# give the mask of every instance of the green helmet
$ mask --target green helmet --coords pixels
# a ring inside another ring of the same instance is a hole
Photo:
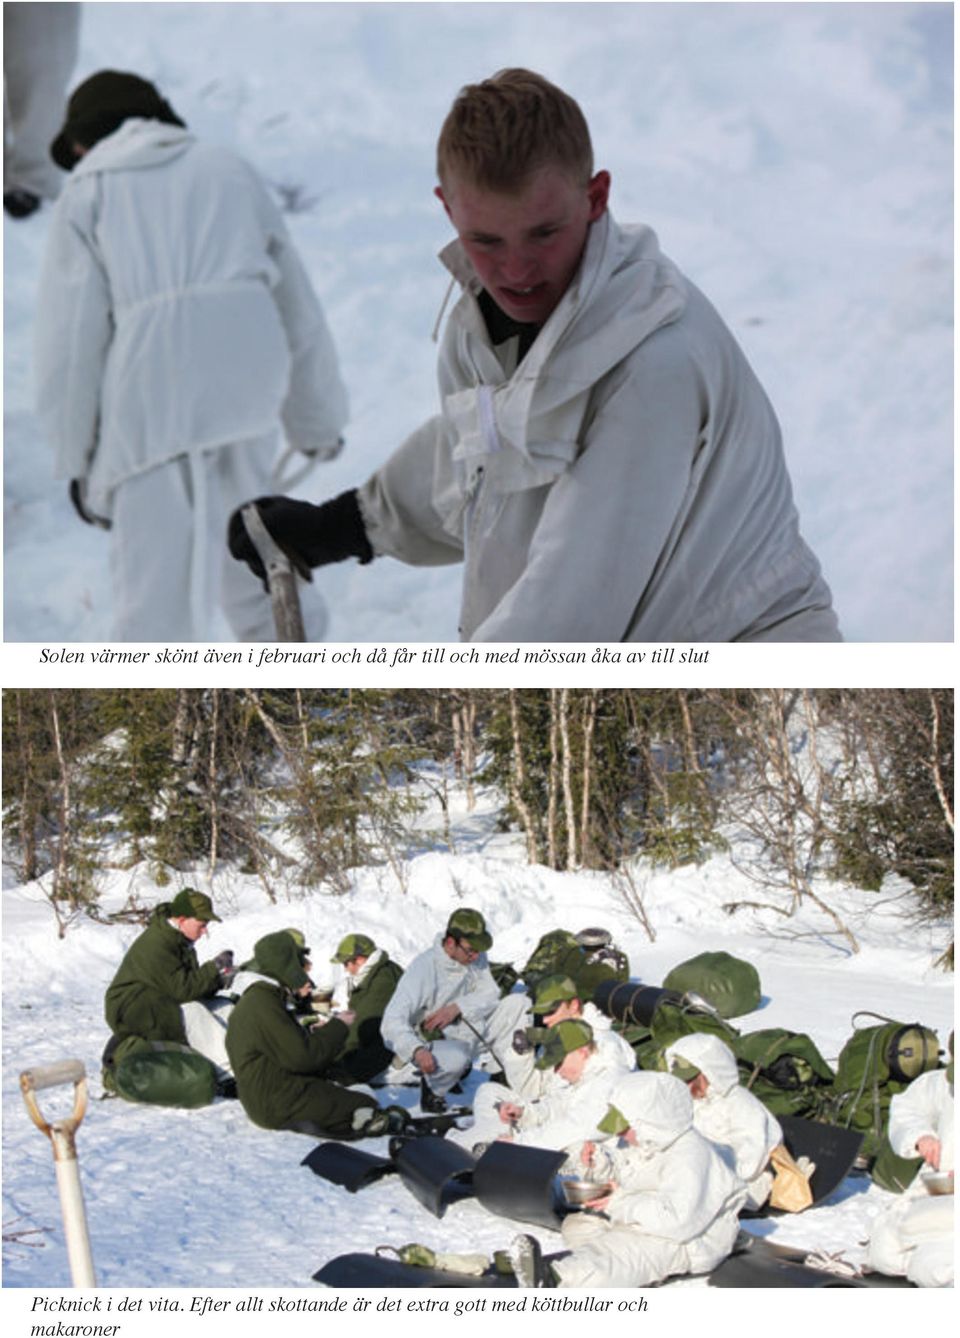
[[[376,945],[370,937],[361,933],[352,933],[344,937],[339,944],[334,955],[330,960],[334,963],[342,964],[358,956],[369,957],[376,949]]]
[[[539,1054],[535,1061],[535,1066],[539,1069],[557,1068],[570,1053],[582,1047],[593,1044],[593,1030],[589,1024],[580,1019],[568,1019],[549,1029]]]
[[[478,953],[488,951],[493,941],[492,936],[488,933],[484,918],[480,912],[472,908],[462,907],[451,914],[446,927],[445,936],[451,936],[456,939],[465,938]]]

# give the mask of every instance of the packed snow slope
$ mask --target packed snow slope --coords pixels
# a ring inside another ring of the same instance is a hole
[[[253,1127],[237,1101],[220,1101],[194,1112],[137,1106],[101,1096],[99,1057],[108,1035],[101,1015],[104,990],[139,927],[78,918],[59,939],[50,906],[37,884],[19,885],[8,864],[3,891],[3,1233],[37,1228],[36,1234],[3,1241],[4,1285],[23,1288],[70,1284],[50,1146],[29,1121],[17,1084],[21,1070],[77,1055],[88,1068],[92,1101],[77,1141],[95,1265],[100,1286],[132,1288],[310,1288],[312,1273],[337,1254],[416,1241],[447,1249],[484,1250],[505,1246],[519,1229],[469,1201],[453,1204],[438,1221],[392,1176],[352,1196],[300,1166],[314,1140]],[[442,841],[439,812],[422,823],[422,852],[397,866],[357,869],[346,895],[281,893],[272,904],[257,881],[227,867],[210,882],[201,872],[183,878],[209,891],[223,920],[200,946],[201,960],[230,946],[242,961],[262,934],[292,925],[302,928],[311,947],[315,980],[333,984],[337,970],[328,961],[343,934],[362,929],[404,966],[429,944],[458,904],[481,908],[495,939],[490,958],[522,966],[543,931],[605,925],[629,954],[633,977],[658,985],[671,967],[704,950],[725,950],[756,964],[763,991],[761,1007],[736,1023],[744,1032],[779,1025],[808,1033],[831,1063],[852,1031],[851,1015],[861,1009],[933,1027],[945,1044],[953,1017],[953,978],[932,965],[951,939],[952,926],[919,923],[908,890],[890,885],[877,894],[821,882],[816,890],[842,917],[861,947],[855,955],[811,907],[790,919],[753,911],[728,914],[727,903],[768,899],[723,857],[673,872],[640,867],[635,883],[656,938],[652,942],[608,876],[595,873],[562,874],[526,864],[520,839],[498,831],[496,795],[484,794],[471,814],[455,792],[451,806],[452,842]],[[850,1177],[826,1203],[799,1216],[755,1220],[750,1228],[784,1242],[839,1251],[861,1262],[872,1219],[893,1198],[863,1177]],[[169,898],[177,886],[159,887],[139,868],[111,874],[102,907],[113,911],[133,898],[144,907]],[[67,1088],[42,1094],[48,1119],[66,1113]],[[415,1087],[381,1088],[378,1099],[416,1105]],[[703,1290],[703,1279],[670,1282],[661,1293]],[[476,1070],[467,1083],[466,1101],[487,1076]],[[541,1231],[543,1245],[560,1249],[560,1237]],[[385,1138],[358,1145],[385,1154]]]
[[[591,124],[598,165],[612,171],[614,215],[653,226],[664,249],[710,297],[742,343],[780,415],[805,536],[821,558],[847,639],[944,642],[952,638],[952,7],[947,4],[190,4],[85,4],[76,82],[100,67],[132,69],[156,81],[193,130],[241,151],[295,208],[288,221],[330,317],[352,401],[347,450],[338,462],[318,468],[300,491],[315,501],[361,482],[436,406],[432,329],[447,283],[434,255],[450,236],[442,208],[432,195],[436,133],[458,88],[508,65],[532,66],[577,96]],[[29,361],[33,304],[49,209],[4,228],[5,416],[5,635],[8,640],[101,640],[110,628],[107,537],[75,520],[32,412]],[[385,558],[371,568],[347,562],[320,577],[332,611],[329,637],[338,641],[456,640],[458,568],[412,569]]]

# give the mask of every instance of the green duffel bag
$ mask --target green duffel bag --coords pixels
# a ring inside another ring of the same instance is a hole
[[[807,1118],[817,1116],[823,1109],[833,1090],[834,1073],[808,1035],[779,1028],[747,1033],[730,1044],[737,1058],[741,1084],[753,1093],[775,1115],[794,1115]]]
[[[638,1067],[650,1070],[661,1069],[663,1055],[667,1048],[682,1037],[697,1032],[701,1032],[717,1036],[732,1049],[739,1034],[734,1027],[713,1013],[705,1012],[687,1003],[664,999],[655,1006],[647,1035],[630,1041],[637,1058]]]
[[[893,1096],[904,1090],[915,1077],[939,1067],[939,1043],[935,1032],[918,1023],[906,1024],[888,1019],[879,1025],[856,1029],[839,1054],[831,1110],[833,1123],[864,1134],[863,1155],[869,1157],[879,1155],[885,1138],[890,1102]]]
[[[752,964],[723,952],[705,952],[673,968],[662,982],[664,987],[683,993],[692,992],[701,996],[724,1018],[736,1017],[753,1011],[759,1006],[761,999],[760,979],[756,969]]]
[[[202,1055],[186,1046],[170,1042],[152,1042],[150,1048],[129,1055],[116,1064],[113,1073],[113,1087],[117,1094],[127,1100],[138,1103],[192,1109],[210,1104],[215,1096],[217,1081],[215,1066]]]

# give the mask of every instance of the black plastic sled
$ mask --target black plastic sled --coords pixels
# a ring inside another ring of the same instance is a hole
[[[910,1285],[902,1279],[874,1273],[851,1277],[838,1274],[807,1264],[810,1252],[796,1247],[780,1245],[742,1230],[731,1255],[713,1270],[707,1279],[708,1286],[717,1287],[756,1288],[786,1287],[811,1289],[880,1287]]]

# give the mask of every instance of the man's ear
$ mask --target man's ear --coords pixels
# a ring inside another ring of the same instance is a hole
[[[590,209],[588,221],[593,222],[600,218],[606,210],[611,186],[611,178],[609,172],[602,170],[594,175],[588,183],[587,192]]]
[[[434,190],[435,197],[439,199],[443,205],[448,217],[451,217],[450,209],[445,197],[442,186],[441,185],[437,185]]]

